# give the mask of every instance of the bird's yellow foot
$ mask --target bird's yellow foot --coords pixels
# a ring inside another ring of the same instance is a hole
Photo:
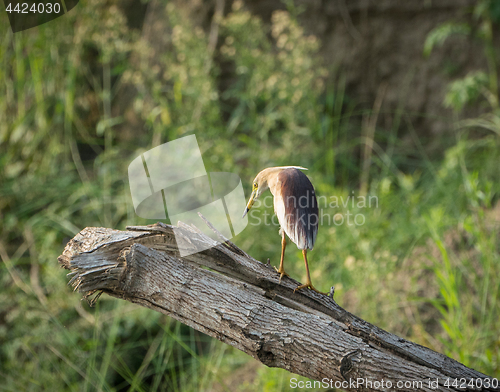
[[[280,284],[283,277],[284,276],[289,276],[289,274],[285,272],[284,268],[280,267],[279,269],[275,267],[274,267],[276,271],[280,274],[279,282]]]
[[[325,295],[327,295],[327,293],[322,292],[318,290],[314,287],[310,281],[307,281],[306,284],[301,285],[294,289],[294,293],[298,290],[305,289],[303,288],[308,288],[318,293]]]

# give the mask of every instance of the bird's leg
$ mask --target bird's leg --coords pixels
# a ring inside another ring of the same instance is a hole
[[[282,248],[280,264],[279,270],[275,268],[278,273],[280,273],[280,276],[279,283],[281,283],[281,280],[284,275],[288,276],[290,275],[286,273],[284,269],[283,262],[284,264],[284,257],[286,245],[286,239],[284,230],[282,230]]]
[[[321,292],[314,287],[311,282],[309,269],[308,266],[307,255],[307,251],[306,249],[302,250],[302,251],[305,263],[307,278],[306,283],[297,287],[294,291],[300,290],[304,288],[309,288],[321,294],[328,295],[325,293]]]

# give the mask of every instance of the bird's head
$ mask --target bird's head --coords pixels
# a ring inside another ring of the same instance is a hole
[[[279,167],[273,167],[267,168],[258,173],[253,182],[252,187],[252,191],[251,195],[244,212],[243,217],[244,217],[252,207],[255,201],[263,192],[269,188],[272,194],[275,195],[275,188],[277,185],[277,178],[280,172],[286,169],[293,168],[302,170],[306,170],[308,169],[303,167],[297,166],[283,166]]]

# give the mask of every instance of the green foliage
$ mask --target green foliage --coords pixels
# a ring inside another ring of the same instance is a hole
[[[467,104],[476,102],[478,98],[488,84],[488,77],[483,71],[477,71],[468,74],[467,76],[462,79],[457,80],[449,84],[444,103],[445,106],[453,109],[458,112],[462,110],[465,106]]]
[[[237,12],[230,13],[224,22],[225,42],[220,51],[229,61],[234,61],[235,70],[239,80],[225,92],[225,98],[234,100],[237,108],[230,119],[228,133],[238,131],[247,134],[257,132],[257,137],[265,142],[270,136],[270,131],[278,131],[278,136],[286,131],[293,134],[311,134],[308,124],[316,123],[316,113],[313,106],[323,84],[320,78],[323,71],[314,60],[318,47],[318,39],[313,36],[304,36],[303,30],[293,18],[285,11],[278,11],[273,14],[271,32],[276,44],[274,51],[261,21],[252,16],[248,11],[237,11],[242,4],[236,3],[234,8]]]
[[[477,2],[477,3],[474,9],[474,15],[478,18],[486,18],[492,21],[493,23],[498,24],[500,23],[500,2],[493,0],[481,0]]]
[[[492,100],[498,106],[497,54],[494,47],[493,40],[493,24],[500,22],[500,10],[498,1],[492,0],[478,0],[472,12],[478,23],[474,33],[481,41],[483,45],[487,62],[487,72],[481,71],[470,72],[464,78],[456,80],[450,83],[444,101],[444,106],[455,109],[455,112],[460,112],[467,104],[476,102],[481,92],[492,104]],[[428,35],[424,47],[424,55],[429,56],[433,48],[437,45],[442,45],[447,38],[453,35],[470,35],[472,31],[471,25],[465,23],[447,22],[435,28]]]
[[[152,143],[157,144],[191,133],[204,131],[211,135],[221,127],[216,84],[217,70],[211,66],[211,54],[208,48],[208,37],[200,27],[193,27],[187,17],[182,15],[171,2],[167,7],[165,15],[166,21],[172,28],[171,44],[170,50],[159,53],[146,42],[141,39],[138,53],[141,57],[132,70],[124,71],[124,82],[131,83],[138,91],[134,106],[155,136]]]
[[[443,45],[447,38],[453,35],[466,35],[470,34],[470,26],[464,23],[448,22],[437,27],[431,31],[428,35],[424,44],[424,49],[423,51],[424,55],[428,57],[431,53],[434,47]]]
[[[461,122],[461,126],[469,128],[480,128],[485,129],[491,131],[500,136],[500,116],[497,110],[495,113],[486,113],[478,118],[472,119],[468,119]]]

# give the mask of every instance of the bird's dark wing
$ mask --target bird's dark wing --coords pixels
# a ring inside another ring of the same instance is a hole
[[[312,249],[315,242],[318,229],[319,214],[318,213],[318,205],[313,185],[305,174],[299,170],[293,168],[289,168],[280,172],[278,176],[278,192],[276,192],[274,201],[275,211],[278,216],[279,221],[289,238],[296,244],[299,249]]]

